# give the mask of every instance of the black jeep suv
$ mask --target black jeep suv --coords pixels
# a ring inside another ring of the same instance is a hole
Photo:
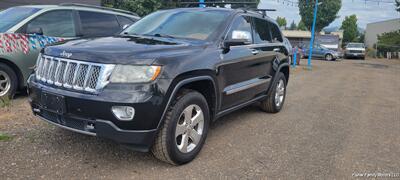
[[[122,32],[120,36],[101,38],[73,40],[45,48],[39,58],[35,73],[29,79],[30,100],[33,113],[50,123],[63,128],[81,133],[110,139],[140,151],[151,151],[157,158],[172,164],[184,164],[194,159],[204,144],[209,128],[209,124],[224,115],[256,102],[260,102],[261,109],[267,112],[276,113],[282,109],[285,99],[286,87],[289,77],[289,65],[287,59],[288,52],[282,43],[283,38],[277,24],[272,20],[257,12],[217,8],[186,8],[159,11],[147,16]]]

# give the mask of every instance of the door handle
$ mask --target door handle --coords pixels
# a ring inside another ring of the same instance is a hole
[[[276,52],[280,52],[280,48],[274,48],[273,51]]]
[[[253,49],[252,48],[251,52],[254,56],[255,55],[259,54],[259,50]]]

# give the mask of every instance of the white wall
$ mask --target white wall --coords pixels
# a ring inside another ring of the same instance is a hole
[[[386,21],[379,22],[367,24],[366,32],[365,37],[365,43],[367,47],[372,48],[377,42],[377,35],[379,35],[386,32],[391,32],[400,29],[400,17],[399,19],[395,19]]]

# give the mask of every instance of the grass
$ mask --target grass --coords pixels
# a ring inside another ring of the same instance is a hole
[[[13,137],[10,135],[4,133],[0,133],[0,141],[7,141],[12,140]]]
[[[2,108],[7,107],[11,105],[11,100],[7,97],[4,97],[0,98],[0,108]]]

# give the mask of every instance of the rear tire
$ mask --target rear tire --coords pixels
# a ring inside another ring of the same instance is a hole
[[[185,90],[180,93],[170,106],[166,114],[162,128],[159,131],[153,146],[151,150],[154,156],[160,160],[175,165],[179,165],[187,163],[193,160],[201,150],[206,138],[208,132],[210,119],[209,111],[207,102],[203,95],[198,92],[189,90]]]
[[[11,69],[8,65],[1,63],[0,64],[0,98],[7,98],[12,99],[14,96],[16,92],[18,84],[18,79],[16,73],[14,72],[12,68]]]
[[[279,72],[277,75],[277,77],[276,81],[272,83],[271,89],[266,99],[261,102],[260,107],[263,111],[270,113],[276,113],[280,112],[284,104],[285,99],[286,95],[286,87],[287,81],[283,73]]]

